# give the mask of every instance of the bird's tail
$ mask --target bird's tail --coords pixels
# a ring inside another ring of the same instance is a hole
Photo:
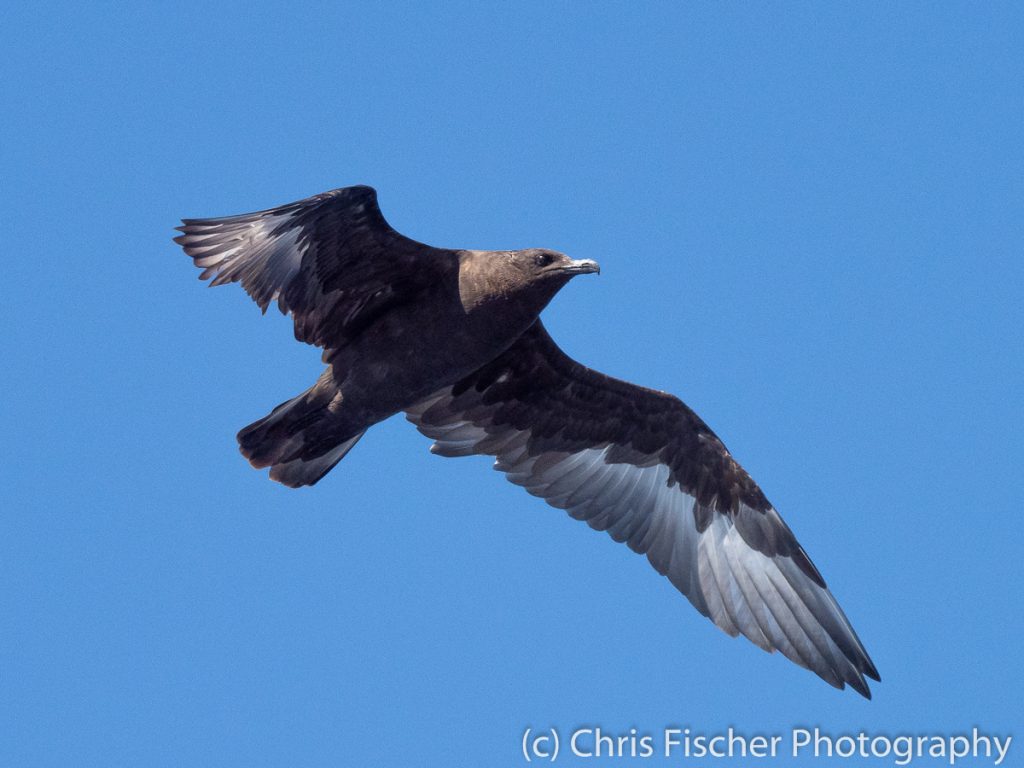
[[[365,428],[355,429],[329,407],[341,397],[328,369],[316,384],[308,390],[278,406],[268,415],[242,429],[237,436],[241,452],[255,468],[271,467],[270,478],[292,488],[315,484],[347,454],[365,432]]]

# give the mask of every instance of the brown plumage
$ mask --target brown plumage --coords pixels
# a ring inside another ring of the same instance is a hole
[[[481,251],[432,248],[399,235],[384,220],[371,187],[348,187],[266,211],[224,218],[184,220],[178,242],[213,285],[238,281],[264,311],[272,302],[293,315],[296,339],[322,347],[327,367],[315,385],[238,433],[241,450],[255,467],[270,467],[270,477],[292,487],[314,484],[346,454],[370,426],[401,411],[435,442],[432,451],[447,456],[490,454],[509,479],[642,554],[720,628],[733,635],[742,634],[767,651],[777,650],[840,689],[847,684],[869,697],[865,676],[879,680],[874,665],[814,565],[763,493],[704,422],[677,398],[604,376],[569,359],[550,338],[537,317],[551,299],[574,275],[598,271],[596,263],[547,250]]]

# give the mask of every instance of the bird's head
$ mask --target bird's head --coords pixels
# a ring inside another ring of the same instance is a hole
[[[574,260],[559,252],[546,249],[525,249],[513,251],[464,251],[459,276],[460,294],[464,308],[469,311],[498,302],[506,307],[502,312],[508,312],[509,301],[516,307],[515,314],[530,318],[530,323],[564,285],[575,275],[599,272],[599,265],[594,260]]]
[[[547,249],[534,248],[507,252],[496,263],[495,277],[504,283],[507,296],[514,296],[517,304],[524,310],[535,315],[540,312],[555,295],[574,277],[581,274],[598,273],[600,268],[597,262],[592,260],[574,260],[562,253]]]
[[[562,253],[546,249],[525,249],[511,253],[512,261],[517,269],[526,277],[528,282],[538,284],[558,281],[558,288],[576,275],[601,272],[598,262],[588,259],[574,260]]]

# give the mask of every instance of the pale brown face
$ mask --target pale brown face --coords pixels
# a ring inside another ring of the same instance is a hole
[[[527,315],[535,317],[558,291],[575,275],[599,272],[599,264],[590,260],[573,260],[561,253],[546,249],[526,249],[515,251],[464,251],[459,273],[459,294],[463,306],[468,312],[496,300],[506,301],[514,297],[517,308]]]
[[[580,260],[574,260],[562,253],[546,249],[525,249],[514,253],[514,258],[517,265],[521,270],[530,276],[531,281],[545,280],[557,278],[563,282],[579,274],[600,273],[600,267],[597,262],[588,259]]]

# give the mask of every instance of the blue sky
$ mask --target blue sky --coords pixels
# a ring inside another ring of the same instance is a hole
[[[0,526],[0,764],[30,766],[522,765],[518,742],[525,727],[656,732],[669,725],[770,734],[815,724],[834,733],[949,733],[977,726],[1001,734],[1020,732],[1022,523],[1024,104],[1020,75],[1024,14],[1013,4],[510,4],[204,4],[159,7],[35,4],[9,9],[0,36],[0,201],[4,233],[2,509]],[[179,217],[244,213],[357,182],[376,186],[384,213],[398,230],[435,245],[489,248],[545,246],[602,262],[603,275],[572,283],[544,314],[550,331],[569,353],[599,370],[679,394],[716,430],[786,518],[829,582],[883,674],[871,703],[717,631],[639,557],[505,482],[483,458],[440,460],[404,419],[382,423],[316,488],[291,492],[249,468],[235,450],[235,431],[310,384],[321,370],[317,351],[293,341],[288,319],[260,313],[237,286],[208,291],[170,237]],[[668,760],[565,760],[569,765],[689,764]]]

